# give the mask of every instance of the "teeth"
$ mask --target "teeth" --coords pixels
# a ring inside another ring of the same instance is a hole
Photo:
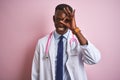
[[[57,28],[60,30],[64,30],[64,28]]]

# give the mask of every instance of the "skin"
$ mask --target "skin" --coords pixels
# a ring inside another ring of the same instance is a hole
[[[61,34],[62,35],[67,32],[68,29],[67,26],[66,26],[59,21],[65,20],[63,19],[66,18],[67,15],[66,15],[64,11],[60,10],[57,10],[55,13],[55,15],[53,17],[54,22],[57,33]],[[59,29],[62,28],[64,30]]]
[[[72,13],[69,9],[70,8],[65,7],[67,8],[64,8],[64,10],[58,10],[56,11],[54,16],[53,17],[54,25],[55,23],[56,32],[62,35],[66,33],[68,30],[69,28],[73,33],[73,31],[77,26],[76,27],[75,14],[75,9]],[[88,43],[88,42],[81,32],[80,30],[79,32],[75,33],[76,37],[77,37],[80,44],[83,45],[87,45]]]

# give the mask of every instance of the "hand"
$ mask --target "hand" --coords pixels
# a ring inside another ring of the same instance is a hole
[[[75,14],[75,10],[72,12],[70,11],[68,7],[66,8],[64,8],[64,12],[66,13],[66,17],[61,21],[59,22],[61,23],[67,27],[71,30],[74,30],[76,27]]]
[[[72,13],[68,8],[64,8],[64,12],[66,13],[66,17],[62,20],[60,22],[71,30],[72,30],[73,33],[74,31],[75,30],[79,28],[76,26],[75,15],[75,9]],[[88,42],[84,36],[83,36],[81,32],[77,32],[75,35],[77,36],[78,40],[79,41],[81,45],[85,45],[89,43]],[[79,30],[78,29],[78,31],[79,31]]]

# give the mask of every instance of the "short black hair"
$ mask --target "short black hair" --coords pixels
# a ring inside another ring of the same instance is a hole
[[[56,12],[58,10],[64,10],[64,8],[68,7],[71,12],[73,12],[73,10],[71,6],[67,4],[60,4],[56,6],[55,11]]]

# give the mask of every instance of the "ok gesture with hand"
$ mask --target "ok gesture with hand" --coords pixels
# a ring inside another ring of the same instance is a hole
[[[66,15],[66,17],[61,21],[60,22],[71,30],[74,30],[76,27],[75,14],[75,10],[72,12],[70,11],[68,7],[63,9],[65,10],[64,11]]]

